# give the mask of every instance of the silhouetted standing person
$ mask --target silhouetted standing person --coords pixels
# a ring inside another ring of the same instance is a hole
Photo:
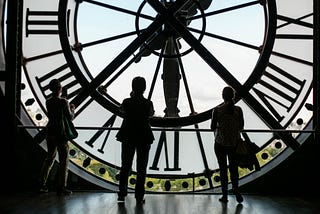
[[[69,103],[66,99],[61,97],[62,89],[61,82],[57,79],[52,79],[49,84],[49,88],[52,92],[52,94],[46,101],[46,106],[48,114],[47,135],[46,139],[47,143],[47,156],[43,163],[40,173],[39,179],[40,181],[40,192],[48,192],[48,189],[46,185],[48,177],[54,163],[56,155],[58,152],[59,160],[58,184],[57,195],[67,195],[72,193],[72,191],[67,189],[68,167],[69,160],[68,159],[69,148],[68,141],[63,135],[62,122],[62,113],[71,120],[73,119],[74,111],[75,108],[73,104],[69,104]]]
[[[220,170],[220,175],[222,192],[222,196],[219,200],[222,202],[228,202],[228,166],[227,162],[229,162],[229,167],[230,175],[233,191],[236,197],[237,202],[241,203],[244,200],[238,189],[238,183],[239,177],[237,159],[236,161],[235,151],[236,145],[241,136],[240,135],[240,131],[244,126],[244,121],[242,109],[238,106],[234,106],[234,90],[228,86],[223,89],[222,93],[223,103],[214,109],[212,114],[211,129],[215,131],[215,141],[214,148]]]
[[[132,166],[134,154],[136,153],[137,179],[136,177],[135,194],[136,202],[140,204],[144,203],[145,185],[146,171],[148,162],[150,146],[153,142],[154,138],[149,122],[149,118],[154,114],[153,102],[143,97],[143,94],[146,88],[145,78],[137,76],[132,81],[132,91],[129,98],[124,99],[120,107],[120,110],[123,114],[124,118],[120,129],[116,136],[118,141],[122,143],[121,150],[121,165],[119,185],[118,200],[119,203],[124,202],[127,195],[128,181],[128,177]]]

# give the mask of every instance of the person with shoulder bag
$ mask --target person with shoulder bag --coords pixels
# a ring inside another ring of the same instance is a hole
[[[39,178],[40,192],[48,192],[47,181],[50,172],[54,163],[57,152],[59,159],[58,182],[57,193],[59,195],[68,195],[73,192],[67,188],[68,170],[69,158],[68,160],[69,148],[68,141],[69,139],[66,134],[65,126],[63,120],[64,117],[71,122],[74,116],[75,105],[69,103],[65,97],[61,97],[62,89],[61,82],[57,79],[52,79],[49,84],[49,89],[52,91],[52,95],[46,100],[46,104],[48,119],[48,123],[46,127],[47,131],[46,142],[47,140],[47,156],[44,161],[40,173]]]
[[[223,89],[222,93],[222,97],[224,101],[222,104],[213,109],[211,124],[211,128],[215,133],[215,138],[214,149],[217,159],[220,171],[220,177],[222,192],[222,197],[218,200],[225,203],[228,202],[228,162],[233,192],[235,194],[237,202],[239,203],[243,202],[243,198],[239,191],[238,186],[239,175],[238,168],[237,160],[235,150],[237,143],[241,137],[240,134],[240,130],[242,130],[244,126],[244,121],[242,109],[234,104],[234,96],[235,94],[234,89],[228,86]]]

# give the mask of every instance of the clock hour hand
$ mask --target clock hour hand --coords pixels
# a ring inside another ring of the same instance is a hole
[[[144,31],[125,48],[115,59],[96,76],[91,82],[86,85],[83,85],[83,89],[79,93],[71,102],[77,106],[78,106],[105,81],[108,77],[114,73],[117,68],[123,64],[126,59],[127,59],[146,41],[160,28],[162,24],[164,24],[167,18],[166,15],[169,14],[173,14],[177,12],[187,1],[180,0],[174,3],[170,8],[166,9],[167,13],[162,15],[157,16],[155,19],[145,31]],[[153,2],[156,0],[151,0],[149,1]]]
[[[179,29],[179,32],[182,36],[208,64],[225,82],[234,88],[237,92],[250,107],[258,114],[269,127],[273,129],[280,130],[284,129],[282,126],[253,95],[250,94],[247,88],[240,83],[210,52],[195,38],[185,29],[177,23],[177,26],[175,23],[175,29]],[[285,144],[293,149],[298,148],[300,144],[292,137],[289,133],[280,131],[276,133],[281,137]]]
[[[275,129],[284,129],[281,125],[261,104],[254,96],[250,94],[248,90],[209,52],[186,28],[181,22],[176,19],[172,14],[169,18],[167,14],[167,23],[171,25],[176,31],[203,59],[226,83],[234,88],[237,92],[252,109],[261,117],[270,128]],[[300,145],[289,133],[285,132],[277,132],[284,142],[293,149],[295,149]],[[155,10],[160,14],[166,14],[165,11],[166,11],[162,4],[156,2],[150,1]]]
[[[125,60],[129,58],[144,42],[147,39],[162,25],[165,20],[163,16],[158,16],[155,20],[151,25],[134,40],[105,68],[89,83],[87,85],[83,85],[83,88],[79,93],[71,102],[78,106],[105,81],[108,77],[114,73],[117,68],[123,64]]]
[[[177,23],[172,23],[176,29],[180,34],[194,49],[221,78],[228,84],[234,88],[237,92],[243,99],[259,116],[270,128],[277,130],[281,130],[285,129],[282,126],[269,112],[253,95],[249,93],[248,84],[244,86],[239,82],[237,80],[208,50],[195,38],[194,38],[192,34],[187,31],[180,23],[176,22]],[[290,133],[280,131],[275,133],[279,135],[286,145],[294,149],[298,148],[300,145],[292,136]],[[272,47],[266,47],[270,49]]]

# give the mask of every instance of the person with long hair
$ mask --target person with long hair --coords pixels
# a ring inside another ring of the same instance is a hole
[[[238,187],[238,183],[239,177],[238,166],[235,151],[237,143],[241,137],[240,135],[240,131],[244,126],[244,121],[243,112],[241,107],[235,105],[234,100],[235,93],[232,87],[227,86],[223,89],[222,93],[223,103],[213,109],[211,124],[211,128],[215,133],[215,138],[214,149],[218,163],[220,171],[220,178],[222,193],[222,197],[218,200],[225,203],[228,202],[228,162],[229,164],[229,169],[233,193],[235,194],[237,202],[240,203],[243,201],[243,198],[239,191]]]

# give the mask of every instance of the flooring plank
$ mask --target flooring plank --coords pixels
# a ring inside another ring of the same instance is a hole
[[[218,201],[220,194],[145,194],[146,202],[142,205],[137,205],[133,194],[128,195],[124,204],[117,204],[117,194],[113,192],[75,192],[69,196],[58,196],[53,192],[42,194],[32,193],[22,193],[0,194],[0,213],[3,214],[89,214],[205,214],[209,213],[216,214],[302,214],[320,214],[320,198],[273,196],[251,195],[244,195],[244,203],[238,204],[233,195],[229,195],[229,202],[225,204]]]

